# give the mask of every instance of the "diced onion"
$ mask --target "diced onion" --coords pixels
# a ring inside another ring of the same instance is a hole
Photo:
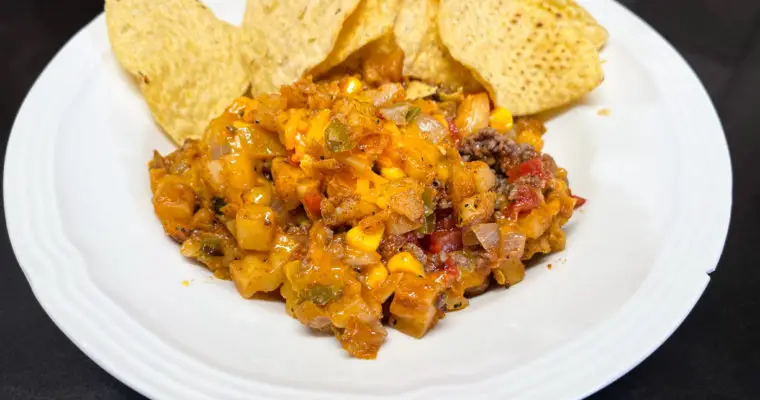
[[[387,232],[391,235],[401,235],[419,228],[421,224],[416,223],[401,215],[394,213],[392,213],[388,220],[386,224]]]
[[[497,248],[499,245],[500,236],[499,232],[499,228],[497,223],[485,223],[476,225],[471,228],[473,233],[477,239],[480,244],[487,250],[491,250]]]
[[[343,261],[347,264],[351,266],[364,266],[373,265],[379,263],[381,259],[380,255],[376,252],[366,252],[355,249],[347,246],[344,253]]]
[[[447,127],[444,127],[437,119],[425,114],[421,114],[416,117],[414,121],[418,128],[426,135],[428,140],[435,144],[438,143],[449,135]]]
[[[381,108],[379,111],[382,116],[386,119],[393,122],[397,125],[404,125],[407,123],[406,116],[409,110],[410,105],[406,103],[400,103],[387,107]]]

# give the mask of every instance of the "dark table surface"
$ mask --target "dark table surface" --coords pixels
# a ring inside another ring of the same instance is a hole
[[[703,81],[721,117],[731,152],[734,175],[734,202],[731,226],[723,256],[704,295],[684,323],[664,345],[634,370],[593,397],[597,399],[657,399],[690,398],[760,399],[760,269],[758,251],[760,244],[760,171],[751,165],[751,160],[760,160],[760,0],[622,0],[624,4],[662,33],[685,57]],[[113,378],[90,360],[67,339],[45,314],[33,296],[12,252],[6,230],[2,228],[0,242],[0,399],[140,399],[139,395]],[[34,80],[58,49],[80,28],[101,12],[103,0],[1,0],[0,8],[0,134],[6,142],[17,109]],[[708,182],[696,190],[711,190]]]

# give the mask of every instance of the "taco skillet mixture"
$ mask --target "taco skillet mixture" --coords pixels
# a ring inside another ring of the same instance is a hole
[[[241,296],[249,299],[260,292],[282,296],[287,313],[311,329],[333,333],[347,352],[358,358],[375,358],[390,326],[414,337],[423,337],[447,312],[465,309],[470,298],[484,292],[490,286],[510,287],[524,279],[525,263],[536,255],[563,250],[565,243],[564,225],[584,200],[571,194],[565,170],[557,166],[551,156],[542,153],[544,126],[539,119],[513,117],[506,108],[493,108],[486,93],[439,93],[417,98],[386,63],[366,66],[363,74],[338,76],[315,83],[306,78],[283,88],[276,94],[237,98],[222,115],[211,122],[201,140],[187,139],[180,148],[164,157],[156,152],[149,166],[154,209],[167,234],[181,245],[180,253],[203,264],[219,278],[233,280]]]

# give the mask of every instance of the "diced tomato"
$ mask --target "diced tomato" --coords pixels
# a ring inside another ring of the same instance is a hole
[[[460,274],[459,268],[450,257],[446,259],[445,264],[444,270],[450,282],[452,283],[458,279]]]
[[[513,184],[518,179],[523,176],[532,175],[538,176],[540,179],[545,180],[550,178],[549,174],[544,170],[543,163],[540,158],[536,158],[529,160],[522,163],[518,166],[507,171],[508,181]]]
[[[462,136],[453,120],[454,119],[447,119],[448,126],[450,135],[455,144],[455,145],[459,146],[461,142],[462,138]]]
[[[310,217],[314,217],[311,219],[317,219],[321,217],[321,205],[322,197],[319,193],[314,191],[309,191],[311,192],[306,193],[303,201],[304,207]]]
[[[456,228],[456,219],[453,213],[449,210],[443,210],[439,211],[436,211],[436,224],[435,231],[447,231],[452,230]]]
[[[576,200],[574,208],[577,209],[584,205],[587,201],[585,198],[575,195],[572,195],[572,197]]]
[[[436,253],[443,251],[447,252],[459,250],[463,249],[462,232],[458,229],[445,231],[438,231],[431,234],[430,239],[429,252]]]
[[[516,199],[508,207],[506,211],[508,216],[515,218],[520,214],[529,212],[541,205],[540,204],[541,200],[536,190],[524,185],[519,185],[516,191]]]

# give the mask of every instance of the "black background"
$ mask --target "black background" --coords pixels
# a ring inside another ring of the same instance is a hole
[[[734,202],[731,227],[723,256],[704,295],[684,323],[663,346],[634,370],[592,398],[597,399],[652,399],[695,398],[760,399],[760,265],[757,251],[760,247],[760,168],[753,163],[760,160],[760,0],[622,0],[624,4],[662,33],[685,57],[703,81],[721,117],[731,151],[734,174]],[[140,399],[139,395],[107,374],[75,347],[48,318],[34,298],[11,250],[6,230],[2,228],[0,240],[0,399]],[[28,89],[54,54],[74,33],[102,11],[102,0],[0,0],[0,130],[3,142],[7,140],[14,117]],[[695,188],[694,196],[711,187],[706,181],[704,187]]]

